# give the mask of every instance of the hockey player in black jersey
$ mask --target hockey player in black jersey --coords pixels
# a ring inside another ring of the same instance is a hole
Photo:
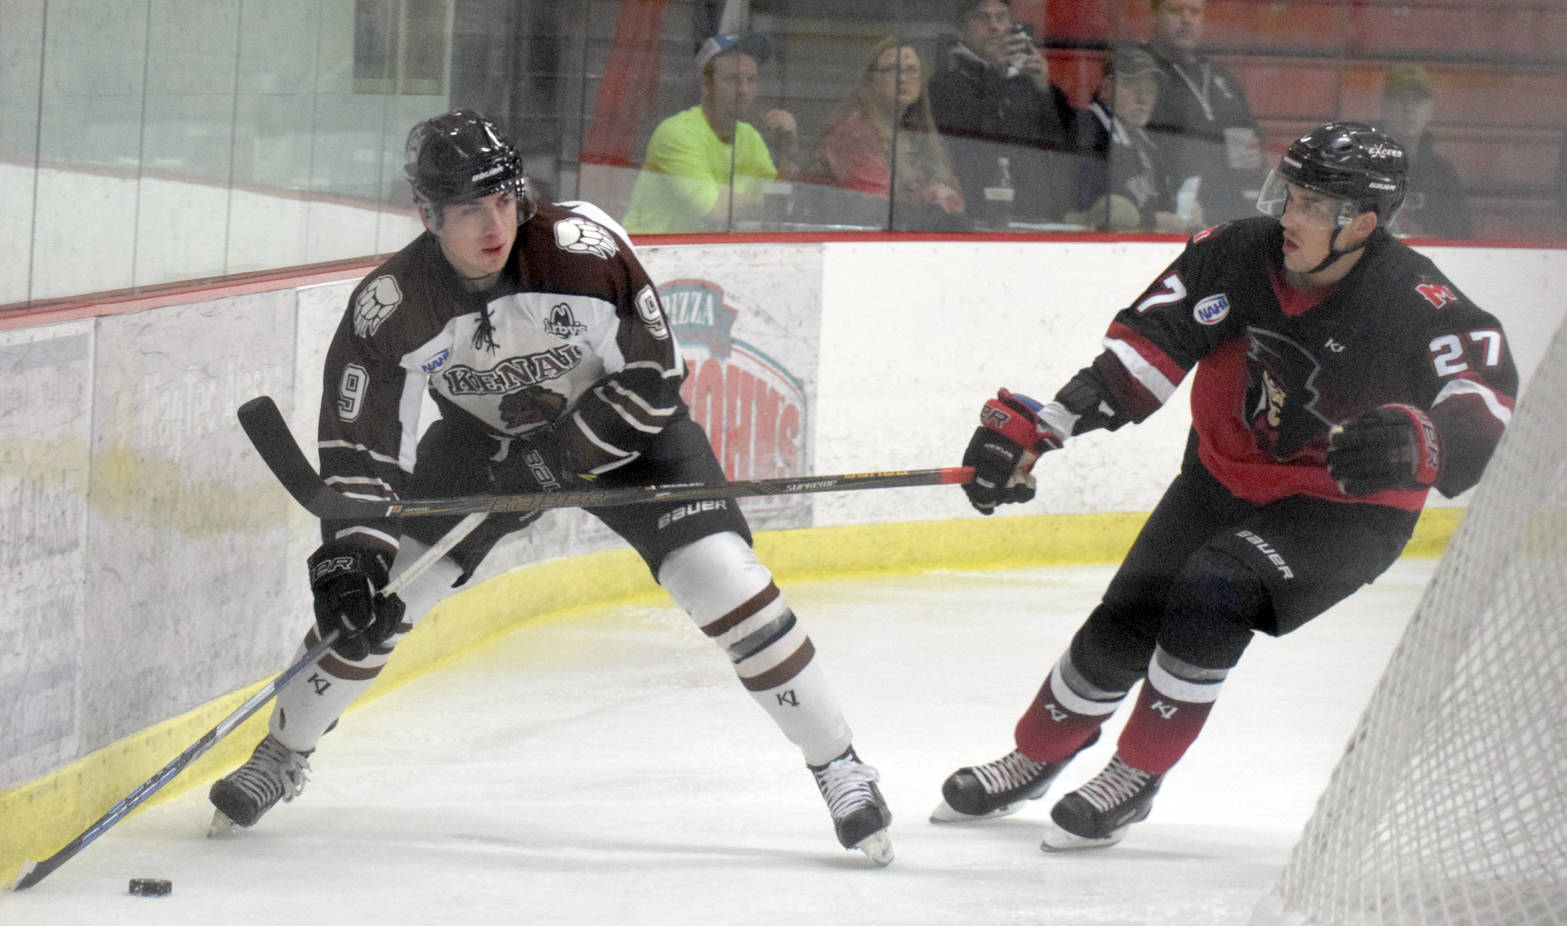
[[[967,495],[979,511],[1034,498],[1034,461],[1078,433],[1143,421],[1192,373],[1192,427],[1181,469],[1150,516],[1114,578],[1014,728],[1015,750],[993,762],[960,769],[947,779],[933,821],[968,821],[1012,812],[1041,795],[1072,757],[1096,741],[1102,725],[1138,683],[1141,687],[1108,767],[1054,804],[1042,848],[1055,850],[1110,846],[1149,812],[1163,778],[1197,737],[1225,679],[1255,632],[1279,636],[1298,628],[1382,573],[1400,555],[1431,487],[1451,497],[1475,485],[1511,414],[1518,380],[1503,329],[1426,259],[1385,231],[1403,198],[1407,160],[1398,142],[1364,124],[1340,122],[1317,127],[1294,142],[1265,182],[1256,205],[1268,215],[1207,229],[1109,326],[1104,351],[1045,404],[1003,390],[986,404],[963,461],[977,469]]]
[[[721,482],[725,477],[702,429],[691,420],[678,392],[686,370],[655,288],[618,225],[592,205],[535,203],[516,151],[487,119],[467,109],[420,122],[409,135],[405,168],[427,231],[366,277],[353,292],[326,357],[319,430],[320,467],[326,480],[350,496],[377,499],[554,491],[592,483],[595,487]],[[590,510],[640,554],[659,583],[729,657],[741,683],[803,755],[829,808],[839,841],[884,865],[892,860],[888,812],[873,768],[861,762],[810,639],[752,548],[748,525],[732,499],[703,504],[655,503]],[[330,652],[277,696],[268,733],[247,763],[214,784],[209,795],[224,819],[249,827],[277,802],[299,794],[316,743],[384,667],[395,645],[429,609],[465,582],[495,543],[539,515],[494,515],[395,597],[378,591],[452,527],[457,519],[415,518],[402,522],[322,523],[324,544],[307,561],[317,621],[305,645],[334,629],[342,633]],[[416,442],[420,404],[427,391],[442,414]]]

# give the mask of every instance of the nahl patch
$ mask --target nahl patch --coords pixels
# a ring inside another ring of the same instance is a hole
[[[558,221],[554,227],[554,235],[557,246],[568,253],[592,255],[604,259],[612,258],[618,251],[618,244],[614,236],[601,226],[587,219],[573,216]]]
[[[369,283],[360,292],[355,302],[354,328],[355,334],[366,339],[373,337],[379,328],[399,307],[404,297],[395,278],[389,275],[382,275]]]
[[[1203,299],[1194,306],[1193,313],[1194,318],[1198,323],[1209,326],[1217,324],[1229,314],[1231,305],[1227,295],[1222,292]]]

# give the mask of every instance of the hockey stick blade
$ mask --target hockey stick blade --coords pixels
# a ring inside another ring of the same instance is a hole
[[[59,851],[40,861],[27,860],[12,890],[19,891],[33,886],[65,863],[154,794],[267,702],[292,679],[322,656],[336,639],[335,631],[311,648],[305,655],[260,689],[239,708],[224,719],[153,776],[139,786]]]
[[[348,499],[326,485],[299,447],[281,413],[270,396],[262,395],[246,402],[236,411],[241,426],[266,465],[283,486],[303,507],[324,519],[364,518],[366,509],[383,507]]]
[[[310,647],[304,655],[261,688],[234,711],[153,776],[139,786],[63,848],[41,861],[26,860],[11,890],[19,891],[30,887],[49,875],[139,806],[271,700],[297,676],[318,661],[336,641],[340,631],[332,630]],[[475,512],[461,521],[388,583],[382,591],[386,595],[397,594],[422,572],[445,555],[482,523],[483,517]]]
[[[271,397],[261,396],[244,403],[237,412],[242,426],[268,467],[296,500],[316,517],[330,520],[529,512],[555,508],[595,508],[654,502],[700,501],[728,498],[792,495],[868,489],[968,483],[974,473],[970,466],[854,474],[781,477],[768,480],[732,481],[714,485],[694,484],[573,490],[562,492],[485,496],[465,496],[383,502],[349,498],[328,485],[306,459]]]

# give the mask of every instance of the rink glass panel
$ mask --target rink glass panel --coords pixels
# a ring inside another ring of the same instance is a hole
[[[391,253],[418,232],[401,172],[404,135],[415,121],[455,106],[475,106],[515,137],[539,190],[558,199],[587,198],[623,219],[654,127],[699,99],[693,52],[702,36],[744,28],[770,37],[752,120],[774,107],[795,115],[803,167],[835,107],[850,94],[878,40],[896,34],[918,50],[927,77],[941,66],[956,31],[946,0],[883,0],[846,6],[824,0],[756,0],[723,4],[480,0],[6,0],[0,42],[0,188],[9,207],[0,216],[0,306],[16,309],[72,297]],[[1457,170],[1478,239],[1547,243],[1564,241],[1562,136],[1567,124],[1567,11],[1551,0],[1509,0],[1499,3],[1208,0],[1204,46],[1242,84],[1258,119],[1266,164],[1306,127],[1332,118],[1381,119],[1382,80],[1390,67],[1419,63],[1433,80],[1435,150]],[[1091,100],[1109,43],[1148,38],[1152,16],[1147,0],[1013,0],[1013,17],[1032,26],[1055,82],[1079,108]],[[724,234],[930,231],[964,235],[964,224],[937,225],[897,198],[819,182],[775,187],[771,208],[691,230]],[[967,230],[1060,233],[1096,230],[1090,217],[1000,227],[983,219],[971,193]],[[1065,157],[1059,182],[1072,184],[1082,158]]]

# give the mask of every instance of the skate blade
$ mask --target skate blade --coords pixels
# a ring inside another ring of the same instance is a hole
[[[929,819],[930,823],[969,823],[982,821],[1015,814],[1021,809],[1021,801],[985,814],[967,814],[953,808],[943,799],[931,813]]]
[[[885,830],[881,830],[866,837],[852,847],[861,851],[873,862],[880,867],[885,867],[893,861],[894,853],[890,838]]]
[[[1067,852],[1107,848],[1117,844],[1122,840],[1127,827],[1123,827],[1112,832],[1110,836],[1103,838],[1087,838],[1070,832],[1052,822],[1047,827],[1040,848],[1046,852]]]
[[[235,831],[237,824],[220,810],[215,810],[207,834],[207,838],[219,838],[229,835]]]

